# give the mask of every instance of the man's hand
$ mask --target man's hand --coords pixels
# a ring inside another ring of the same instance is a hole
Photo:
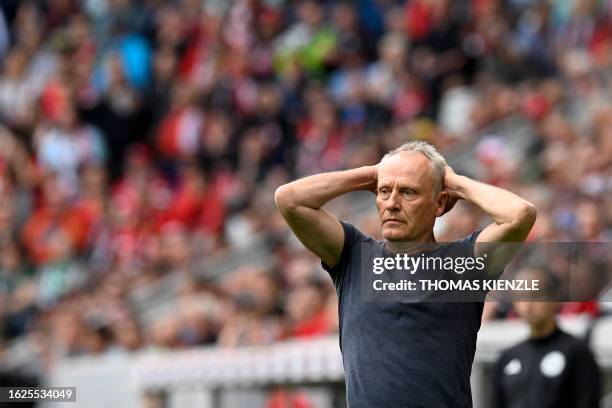
[[[444,181],[444,191],[448,194],[448,198],[443,214],[445,214],[451,210],[455,205],[459,199],[463,199],[458,190],[456,177],[457,178],[458,176],[450,166],[446,166],[445,170]]]
[[[374,192],[372,193],[377,194],[378,172],[378,170],[379,164],[378,164],[370,166],[366,166],[367,169],[369,173],[370,181],[363,189],[369,191]]]

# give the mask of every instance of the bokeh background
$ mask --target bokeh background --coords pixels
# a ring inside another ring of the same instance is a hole
[[[178,366],[173,380],[162,362],[202,349],[222,368],[226,350],[281,350],[268,346],[293,341],[298,350],[333,350],[320,361],[337,361],[337,303],[332,284],[316,260],[290,234],[272,201],[276,186],[309,174],[376,163],[386,151],[414,138],[436,144],[456,171],[515,192],[536,204],[540,213],[528,241],[608,242],[612,237],[612,0],[363,0],[347,1],[281,0],[1,0],[0,9],[0,366],[7,381],[51,383],[58,378],[104,383],[119,381],[138,391],[136,401],[125,399],[117,406],[342,407],[342,377],[301,378],[299,367],[255,385],[240,382],[232,395],[230,376],[219,384],[228,392],[211,394],[206,390],[180,393],[180,385],[207,384],[195,374],[188,378]],[[379,236],[372,195],[356,193],[332,202],[329,209],[374,236]],[[459,239],[488,222],[477,209],[461,203],[435,225],[439,242]],[[483,326],[492,340],[520,332],[510,303],[487,303]],[[612,310],[604,302],[564,303],[561,312],[587,333]],[[169,378],[167,382],[126,381],[99,367],[114,359],[143,373],[155,366]],[[92,387],[88,392],[101,398],[113,395]],[[253,372],[268,362],[252,363]],[[90,371],[76,375],[75,365]],[[477,378],[486,397],[486,382]]]

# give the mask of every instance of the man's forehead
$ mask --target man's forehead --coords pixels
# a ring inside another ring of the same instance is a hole
[[[381,161],[379,167],[378,174],[379,180],[390,178],[400,178],[407,177],[413,179],[413,180],[431,176],[431,164],[428,158],[422,154],[417,152],[400,152]]]

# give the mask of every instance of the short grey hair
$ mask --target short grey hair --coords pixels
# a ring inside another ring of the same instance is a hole
[[[404,144],[399,147],[388,152],[382,158],[381,162],[387,158],[403,152],[410,153],[420,153],[426,156],[429,160],[432,166],[434,177],[437,182],[434,187],[434,192],[433,190],[434,197],[442,191],[444,187],[444,182],[445,168],[447,165],[447,161],[437,149],[431,144],[427,142],[419,140],[415,140]]]

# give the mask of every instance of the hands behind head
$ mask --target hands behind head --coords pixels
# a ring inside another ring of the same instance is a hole
[[[370,173],[370,181],[364,188],[364,190],[370,191],[374,193],[375,194],[377,194],[378,174],[378,170],[379,164],[375,164],[377,165],[367,166],[367,168]]]
[[[444,185],[444,190],[448,195],[447,202],[443,214],[445,214],[451,210],[455,205],[459,199],[462,199],[458,192],[458,188],[457,186],[456,179],[458,176],[450,166],[445,166]]]
[[[457,196],[453,196],[449,194],[449,198],[447,200],[446,205],[442,214],[443,215],[450,211],[455,205],[460,198]]]

